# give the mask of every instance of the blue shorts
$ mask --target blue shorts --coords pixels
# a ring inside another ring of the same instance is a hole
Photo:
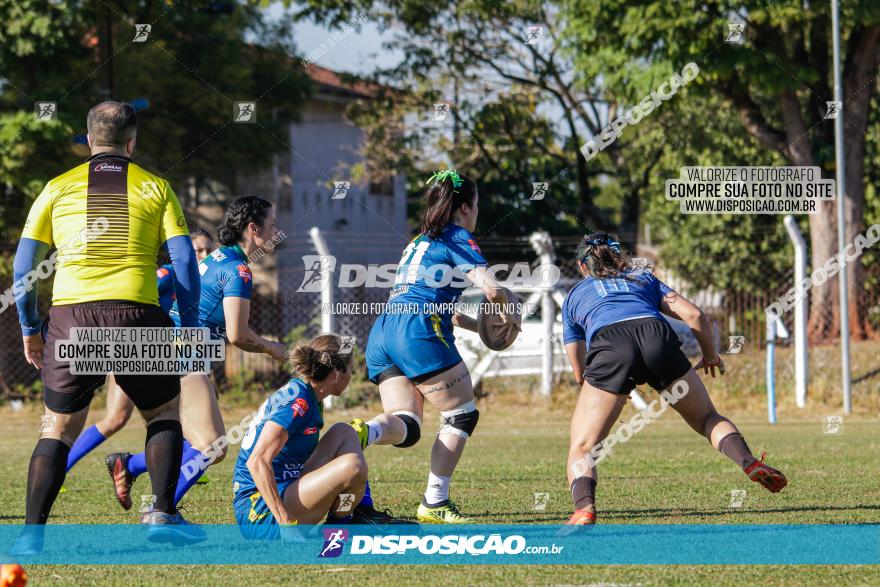
[[[280,529],[278,524],[260,493],[256,490],[250,493],[240,493],[233,499],[233,507],[237,524],[243,537],[249,540],[275,540],[280,538]],[[297,479],[292,479],[284,481],[277,482],[279,494],[283,498],[286,490]]]
[[[455,345],[455,338],[452,331],[451,316],[443,318],[433,315],[407,313],[393,314],[381,314],[370,331],[365,356],[370,382],[379,383],[387,377],[401,374],[417,383],[458,364],[462,359]]]

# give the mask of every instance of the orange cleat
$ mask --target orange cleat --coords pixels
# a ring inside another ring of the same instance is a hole
[[[566,523],[566,525],[592,525],[596,523],[597,517],[596,512],[585,509],[577,509]]]
[[[2,564],[0,567],[0,587],[24,587],[27,583],[28,577],[23,567],[18,564]]]
[[[763,463],[766,453],[762,453],[760,460],[753,463],[744,470],[749,479],[762,485],[769,491],[775,493],[781,491],[787,484],[787,477],[780,471]]]

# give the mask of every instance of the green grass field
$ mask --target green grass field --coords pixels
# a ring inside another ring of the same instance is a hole
[[[601,465],[598,505],[603,524],[719,523],[880,523],[880,479],[877,456],[880,452],[880,425],[872,413],[846,418],[840,435],[824,434],[824,414],[840,413],[830,407],[816,406],[804,414],[784,409],[776,426],[769,426],[760,408],[762,397],[755,392],[748,410],[737,405],[726,413],[736,420],[756,454],[766,449],[769,462],[786,471],[791,483],[781,494],[771,495],[752,482],[670,412],[638,434]],[[743,560],[743,566],[444,566],[345,566],[323,567],[253,566],[136,567],[110,566],[33,566],[27,569],[33,584],[147,584],[212,585],[245,581],[249,584],[371,585],[467,585],[490,584],[567,585],[629,584],[650,585],[708,584],[717,585],[880,585],[880,567],[750,566]],[[454,479],[452,494],[465,512],[485,523],[562,523],[571,511],[564,469],[572,391],[563,387],[551,403],[533,398],[522,391],[529,383],[520,382],[509,391],[504,380],[488,380],[480,403],[481,421]],[[81,462],[70,475],[53,511],[52,523],[137,523],[137,514],[123,512],[113,498],[102,455],[117,450],[136,451],[143,442],[143,424],[137,416],[127,428]],[[405,517],[413,516],[426,479],[431,433],[414,448],[371,447],[367,452],[376,504]],[[24,513],[25,471],[41,419],[35,406],[16,412],[3,408],[0,413],[5,423],[0,434],[0,464],[5,481],[0,488],[3,523],[21,523]],[[209,470],[210,484],[194,487],[185,502],[185,514],[196,523],[231,523],[231,473],[238,447],[233,447],[225,461]],[[374,407],[326,414],[328,423],[374,413]],[[729,508],[730,490],[747,490],[742,508]],[[239,421],[248,411],[239,406],[227,408],[227,426]],[[533,493],[550,493],[546,511],[535,511]],[[134,487],[133,497],[150,492],[148,480],[142,477]],[[714,397],[719,410],[725,414],[725,394]],[[437,413],[427,412],[426,429],[433,427]],[[629,406],[622,417],[633,415]]]

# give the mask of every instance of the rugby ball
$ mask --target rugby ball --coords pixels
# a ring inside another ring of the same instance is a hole
[[[522,302],[520,298],[507,288],[503,288],[508,302],[504,304],[492,304],[484,294],[481,299],[477,319],[478,333],[482,342],[491,350],[500,351],[507,349],[514,343],[521,329],[522,319]],[[505,323],[502,319],[502,314],[508,319]]]

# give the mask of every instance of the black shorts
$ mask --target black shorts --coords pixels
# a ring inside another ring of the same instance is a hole
[[[665,320],[656,318],[642,318],[612,324],[601,328],[592,339],[586,357],[585,380],[598,389],[614,393],[628,394],[638,385],[646,383],[657,390],[665,389],[682,377],[692,368],[690,362],[681,350],[681,342],[671,327]]]
[[[95,392],[106,381],[106,374],[98,375],[71,374],[69,361],[58,361],[55,356],[55,341],[69,339],[71,327],[173,327],[174,323],[160,307],[147,304],[116,300],[92,302],[51,307],[48,317],[43,326],[43,336],[45,343],[42,377],[46,407],[57,413],[75,413],[90,405]],[[178,396],[180,392],[180,375],[115,375],[116,382],[140,410],[151,410],[157,408]]]
[[[423,383],[439,374],[449,370],[461,363],[460,362],[453,365],[441,367],[411,378],[409,380],[418,385]],[[386,369],[370,381],[377,385],[389,379],[406,375],[396,366],[393,365]]]

